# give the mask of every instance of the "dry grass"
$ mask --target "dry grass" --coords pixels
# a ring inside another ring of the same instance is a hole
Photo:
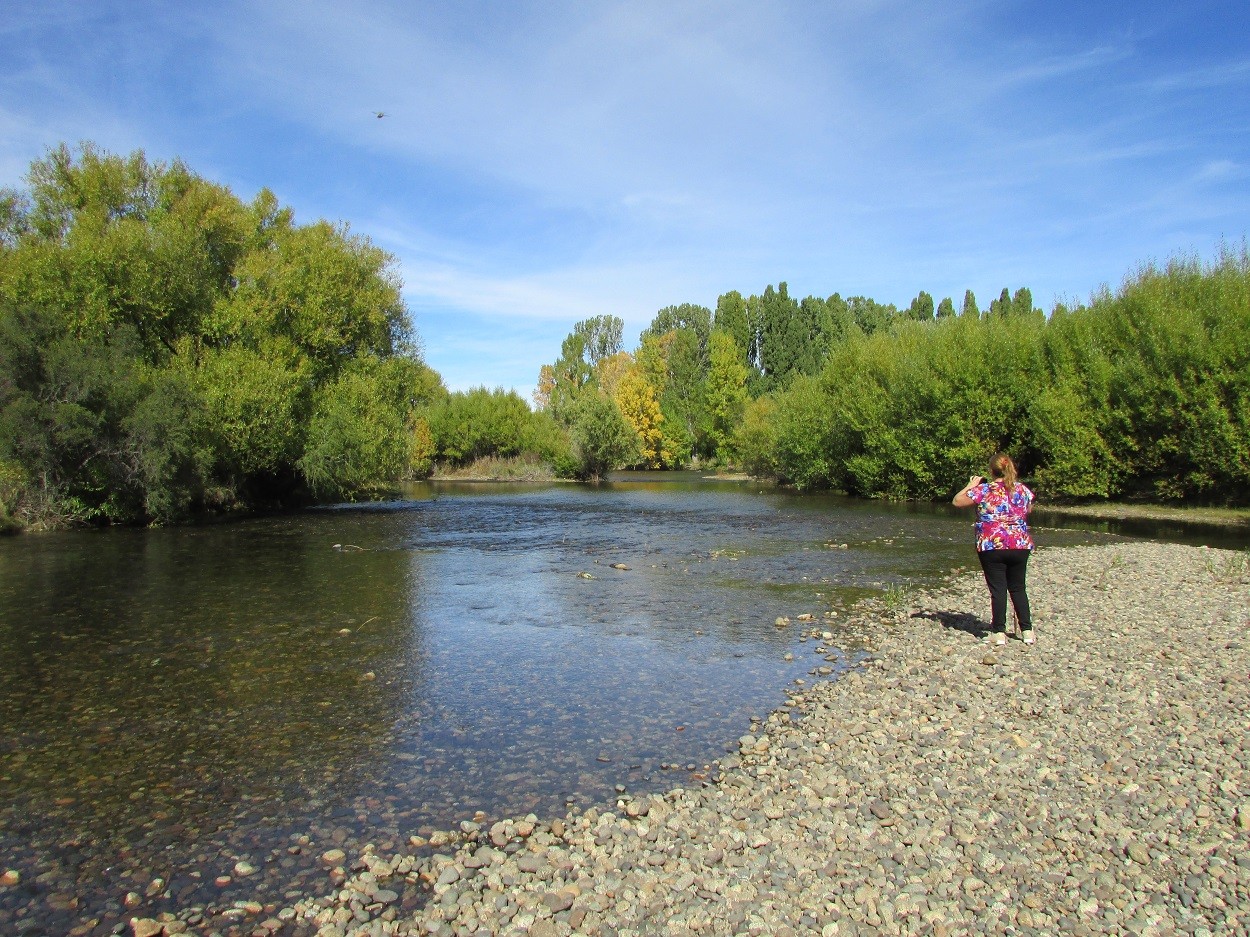
[[[488,457],[479,459],[465,466],[455,467],[437,466],[432,476],[433,480],[464,481],[552,481],[557,479],[550,465],[530,454],[510,458]]]

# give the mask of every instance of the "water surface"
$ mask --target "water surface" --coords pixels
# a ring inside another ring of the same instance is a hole
[[[779,629],[776,618],[841,609],[866,593],[944,573],[971,560],[970,515],[938,507],[871,503],[818,495],[798,496],[752,485],[641,476],[599,487],[420,484],[399,501],[187,529],[94,531],[8,538],[0,547],[0,866],[21,872],[23,884],[0,893],[0,932],[55,934],[95,920],[100,934],[135,913],[255,898],[279,907],[303,890],[321,894],[328,887],[316,855],[331,845],[390,848],[475,815],[549,814],[617,795],[700,782],[751,723],[784,701],[784,690],[819,666],[840,669],[854,651],[839,634],[819,656],[796,624]],[[1083,542],[1106,535],[1050,529],[1043,543]],[[242,860],[258,871],[241,879],[233,869]]]

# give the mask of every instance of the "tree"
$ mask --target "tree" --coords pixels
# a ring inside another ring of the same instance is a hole
[[[614,469],[632,463],[638,459],[640,449],[638,437],[612,400],[597,392],[588,392],[575,404],[570,432],[583,477],[598,480]]]
[[[980,317],[980,311],[975,298],[973,291],[969,289],[965,291],[963,302],[961,309],[961,316],[975,319]]]
[[[594,379],[599,388],[610,397],[615,398],[618,385],[625,375],[634,368],[634,360],[632,355],[622,351],[597,361],[594,370]]]
[[[709,422],[709,442],[718,460],[726,462],[732,458],[732,435],[741,421],[747,398],[746,385],[748,373],[740,351],[731,335],[716,328],[711,334],[709,341],[710,366],[706,384],[706,397]]]
[[[696,337],[693,330],[682,329],[657,336],[649,332],[644,333],[636,358],[639,370],[659,396],[662,417],[663,451],[669,454],[668,463],[675,466],[687,462],[696,451],[696,427],[699,422],[702,371],[700,365]]]
[[[988,312],[989,317],[1009,317],[1012,313],[1012,303],[1008,289],[1005,286],[997,300],[992,300]]]
[[[383,490],[385,472],[404,474],[415,412],[442,388],[437,376],[422,363],[391,256],[344,226],[321,221],[300,227],[267,189],[246,205],[226,188],[201,179],[180,162],[150,163],[140,151],[120,158],[85,143],[76,153],[61,145],[30,167],[28,192],[0,194],[0,354],[10,361],[0,372],[0,423],[15,442],[0,446],[0,458],[24,488],[6,497],[37,524],[79,519],[106,522],[166,522],[201,510],[303,501],[311,488],[323,496],[350,496]]]
[[[897,315],[897,309],[891,304],[880,304],[873,300],[862,296],[853,296],[846,300],[847,307],[855,323],[864,334],[870,335],[876,332],[888,329]]]
[[[426,416],[434,439],[436,456],[454,465],[463,465],[482,458],[515,456],[523,451],[529,439],[532,413],[523,399],[513,391],[477,387],[465,392],[453,392],[430,407]]]
[[[949,297],[944,297],[938,305],[936,312],[936,319],[943,319],[955,316],[955,312],[952,299]]]
[[[187,377],[195,386],[218,440],[220,467],[229,488],[233,490],[244,484],[244,478],[260,476],[276,478],[300,456],[304,443],[304,432],[312,405],[308,381],[303,373],[289,367],[284,356],[271,347],[265,353],[242,345],[205,349],[198,367],[187,367]]]
[[[623,348],[623,320],[615,316],[601,315],[577,322],[574,327],[574,333],[582,337],[584,353],[587,363],[592,367],[596,367],[601,360],[620,353]]]
[[[313,382],[332,380],[345,363],[358,356],[385,357],[407,351],[411,332],[392,257],[363,238],[351,234],[347,226],[320,222],[275,233],[276,250],[250,252],[236,268],[237,288],[214,310],[212,339],[216,344],[240,342],[256,347],[270,336],[281,336],[290,342],[294,356],[307,363]]]
[[[745,408],[742,421],[735,430],[733,444],[736,457],[743,470],[757,477],[774,477],[778,476],[777,455],[776,403],[771,396],[763,396],[748,402]]]
[[[788,295],[788,285],[782,281],[775,291],[771,285],[766,287],[761,301],[760,354],[759,364],[769,387],[777,387],[793,372],[797,370],[798,361],[803,352],[805,331],[800,320],[799,304]]]
[[[747,303],[739,291],[734,290],[721,295],[718,299],[714,317],[714,328],[720,330],[730,336],[742,353],[744,366],[751,368],[754,339],[748,317]]]
[[[1013,294],[1011,302],[1011,311],[1012,315],[1021,316],[1031,315],[1035,312],[1031,292],[1028,288],[1022,287]]]
[[[567,426],[571,425],[573,409],[585,386],[591,382],[594,373],[585,355],[585,338],[583,334],[579,334],[575,326],[574,331],[567,336],[561,345],[561,355],[551,367],[550,386],[546,390],[547,403],[546,407],[556,420]]]
[[[404,414],[392,405],[384,377],[377,368],[366,365],[341,370],[337,378],[319,390],[308,428],[306,447],[297,465],[315,494],[327,498],[353,498],[361,494],[372,495],[389,489],[405,472],[409,450]]]
[[[673,453],[667,449],[663,427],[664,419],[656,390],[639,367],[633,366],[625,372],[616,386],[614,398],[620,412],[633,429],[639,441],[639,458],[645,466],[652,469],[665,467],[673,462]]]
[[[532,398],[539,412],[549,410],[551,404],[552,394],[555,388],[555,375],[554,366],[550,364],[545,364],[541,366],[535,389],[532,393]]]
[[[697,340],[700,355],[705,354],[708,339],[711,329],[711,311],[706,307],[685,303],[678,306],[669,306],[659,310],[649,326],[644,332],[642,337],[649,335],[658,336],[671,332],[685,330],[692,331]]]
[[[934,301],[931,295],[922,290],[911,303],[907,313],[908,317],[916,321],[924,322],[931,321],[934,317]]]
[[[798,336],[800,343],[799,352],[795,357],[794,372],[810,375],[818,374],[823,367],[834,333],[834,327],[832,314],[825,300],[810,296],[799,302]]]
[[[203,320],[232,286],[232,271],[248,245],[250,216],[244,205],[227,190],[194,176],[182,163],[149,163],[140,151],[125,158],[104,153],[87,143],[76,154],[63,145],[49,151],[46,157],[33,163],[28,175],[29,195],[6,198],[7,255],[0,289],[10,301],[57,310],[77,336],[86,340],[105,339],[111,330],[126,325],[133,329],[146,360],[157,364],[173,353],[176,337],[197,333]]]
[[[132,326],[120,326],[109,340],[85,342],[68,329],[62,315],[43,309],[0,306],[0,463],[12,488],[6,493],[6,510],[28,526],[47,527],[78,521],[168,521],[180,519],[200,504],[214,460],[210,428],[196,396],[178,374],[150,368],[141,362],[142,344]]]

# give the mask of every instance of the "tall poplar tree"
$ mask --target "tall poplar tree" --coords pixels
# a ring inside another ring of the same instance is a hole
[[[980,318],[980,311],[974,294],[972,290],[968,289],[965,292],[960,315],[964,317],[976,319]]]
[[[748,318],[747,302],[739,291],[734,290],[721,295],[718,299],[713,321],[714,327],[726,333],[732,338],[741,352],[744,365],[750,368],[754,341]]]
[[[931,321],[934,317],[934,304],[933,297],[928,293],[922,290],[910,304],[907,314],[909,318],[923,322]]]

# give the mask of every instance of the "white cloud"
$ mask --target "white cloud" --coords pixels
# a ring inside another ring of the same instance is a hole
[[[193,168],[241,191],[267,184],[304,219],[341,218],[397,255],[419,326],[428,317],[427,344],[445,340],[447,371],[534,374],[575,320],[599,313],[621,314],[634,336],[660,306],[688,301],[711,305],[728,288],[751,292],[786,278],[794,294],[860,293],[903,305],[921,289],[959,300],[970,285],[985,302],[1003,286],[1032,285],[1035,295],[1084,293],[1147,257],[1243,234],[1248,222],[1244,188],[1247,61],[1242,51],[1221,56],[1212,43],[1158,53],[1169,23],[1160,6],[1136,5],[1132,18],[1090,15],[1084,33],[1051,14],[980,0],[936,4],[874,0],[855,2],[550,2],[413,4],[399,0],[291,0],[172,10],[110,0],[88,6],[65,1],[0,24],[0,35],[20,53],[0,64],[0,182],[14,183],[47,144],[90,138],[115,151],[187,156]]]

